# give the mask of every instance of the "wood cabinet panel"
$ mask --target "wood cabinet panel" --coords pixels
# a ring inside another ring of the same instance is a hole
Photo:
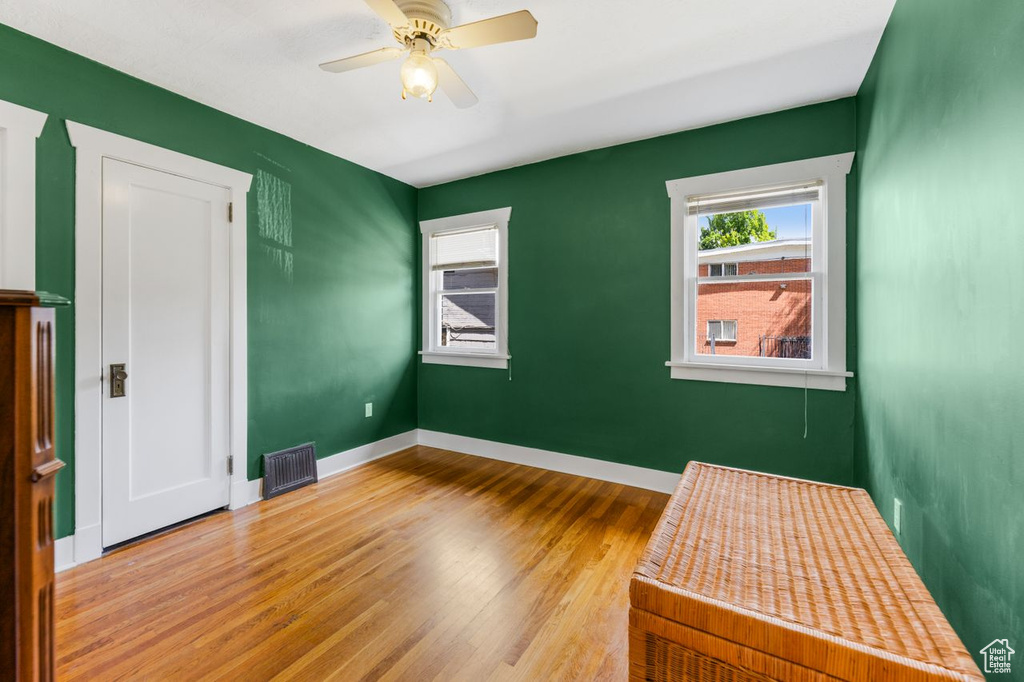
[[[40,307],[40,298],[32,292],[0,291],[0,512],[0,670],[13,671],[15,680],[45,681],[54,679],[54,553],[53,520],[54,477],[64,464],[56,458],[54,443],[54,381],[55,317],[53,308]]]

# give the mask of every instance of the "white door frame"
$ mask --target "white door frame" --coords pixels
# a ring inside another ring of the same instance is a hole
[[[230,509],[247,503],[247,390],[246,197],[253,175],[75,122],[66,121],[70,142],[76,148],[75,303],[75,518],[74,561],[80,563],[96,558],[102,553],[102,399],[105,381],[102,363],[102,159],[110,158],[226,188],[231,192],[233,219],[230,231],[230,291],[229,436],[234,468],[230,483]]]
[[[35,219],[35,188],[36,182],[35,161],[36,143],[47,118],[47,114],[0,100],[0,289],[34,290],[36,286],[35,277],[36,226]]]

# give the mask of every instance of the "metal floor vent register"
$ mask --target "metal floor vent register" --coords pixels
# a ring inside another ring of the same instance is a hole
[[[318,481],[315,451],[315,442],[306,444],[264,455],[264,468],[263,499],[269,499]]]

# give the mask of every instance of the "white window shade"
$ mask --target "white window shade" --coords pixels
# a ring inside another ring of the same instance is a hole
[[[434,247],[433,270],[442,270],[454,268],[487,267],[496,267],[498,258],[498,228],[490,225],[489,227],[453,232],[438,233],[432,236]]]
[[[727,213],[807,203],[819,200],[822,185],[821,181],[787,186],[728,193],[691,196],[687,198],[687,212],[691,215],[702,215]]]

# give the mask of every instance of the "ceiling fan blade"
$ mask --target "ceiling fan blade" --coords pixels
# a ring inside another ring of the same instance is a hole
[[[457,107],[461,109],[471,107],[478,102],[478,98],[445,60],[437,58],[432,58],[438,71],[439,80],[438,85]]]
[[[409,26],[409,19],[393,0],[364,0],[369,7],[395,29]]]
[[[528,10],[520,11],[451,28],[441,33],[442,43],[450,49],[464,49],[532,38],[536,37],[538,22]]]
[[[346,58],[320,64],[320,68],[326,71],[334,73],[344,72],[396,59],[402,56],[405,51],[399,48],[387,47],[381,49]]]

